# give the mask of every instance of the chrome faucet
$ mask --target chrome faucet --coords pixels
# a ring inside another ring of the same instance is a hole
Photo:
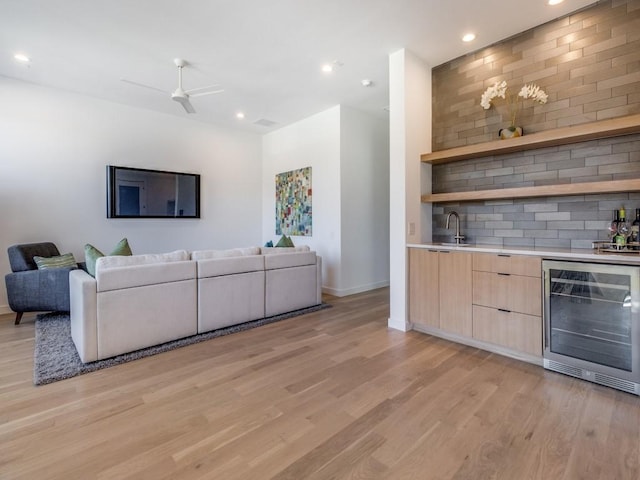
[[[456,244],[460,244],[465,238],[465,236],[460,234],[460,220],[459,215],[456,211],[452,211],[447,215],[446,224],[446,229],[450,229],[450,219],[452,215],[455,216],[456,220],[456,232],[454,236],[455,242]]]

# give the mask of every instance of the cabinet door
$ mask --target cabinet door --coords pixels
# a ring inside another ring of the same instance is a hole
[[[463,252],[443,252],[438,252],[439,263],[440,309],[440,329],[470,337],[472,336],[472,254]]]
[[[439,293],[438,282],[439,284],[438,252],[425,249],[413,248],[409,250],[409,318],[410,322],[422,325],[440,328],[439,313]]]

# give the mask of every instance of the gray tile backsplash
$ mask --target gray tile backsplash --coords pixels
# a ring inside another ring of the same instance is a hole
[[[607,239],[607,228],[613,217],[613,211],[625,206],[630,222],[635,218],[635,209],[640,207],[640,193],[617,193],[475,202],[443,203],[433,204],[433,241],[452,241],[455,227],[445,229],[446,216],[451,210],[460,213],[461,231],[466,237],[466,242],[508,246],[591,248],[591,241]],[[575,183],[586,181],[604,181],[640,177],[640,134],[624,136],[499,156],[488,157],[433,166],[433,193],[441,193],[529,186]]]

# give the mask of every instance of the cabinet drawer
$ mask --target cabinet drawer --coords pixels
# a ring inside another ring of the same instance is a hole
[[[501,273],[516,275],[521,275],[541,278],[541,258],[533,256],[491,254],[485,253],[476,253],[473,257],[473,270],[478,271]]]
[[[473,337],[479,340],[503,346],[521,352],[537,356],[542,356],[542,324],[541,317],[510,312],[504,312],[496,309],[473,305]]]
[[[473,271],[473,304],[527,314],[540,316],[542,309],[542,287],[540,278],[515,275]]]

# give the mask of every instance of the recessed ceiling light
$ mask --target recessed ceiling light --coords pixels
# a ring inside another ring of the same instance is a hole
[[[362,79],[361,82],[362,86],[367,87],[369,87],[373,85],[373,82],[371,80],[367,79]]]
[[[23,63],[27,63],[30,62],[30,58],[27,55],[20,53],[14,55],[14,59],[18,61]]]
[[[245,114],[242,112],[237,112],[236,114],[236,118],[240,119],[244,119],[245,118]]]
[[[565,0],[547,0],[547,5],[552,6],[557,5],[563,2]]]
[[[476,37],[477,36],[473,33],[466,33],[462,38],[463,41],[465,42],[469,42],[473,41]]]
[[[321,68],[322,72],[327,73],[329,73],[333,72],[336,67],[342,67],[344,64],[338,60],[334,60],[333,62],[329,63],[323,64]]]

